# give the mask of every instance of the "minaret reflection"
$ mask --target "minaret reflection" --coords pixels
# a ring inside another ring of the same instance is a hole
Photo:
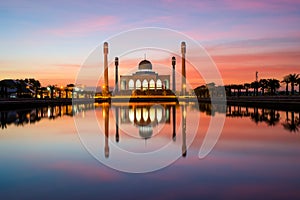
[[[109,105],[105,105],[104,103],[102,113],[104,120],[105,136],[105,147],[104,149],[105,153],[105,157],[108,158],[109,156],[109,146],[108,142],[109,136]]]
[[[117,143],[118,141],[119,143],[119,107],[115,107],[115,111],[116,125],[116,138],[115,138]]]
[[[187,153],[186,140],[186,114],[187,110],[186,112],[187,108],[186,105],[182,105],[182,156],[185,157],[186,157]]]
[[[175,105],[173,106],[172,107],[172,121],[173,129],[173,133],[172,137],[173,141],[176,141],[176,105]]]

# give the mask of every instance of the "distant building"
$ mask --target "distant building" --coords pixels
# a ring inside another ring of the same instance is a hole
[[[147,60],[144,60],[140,62],[138,67],[138,71],[134,73],[131,75],[121,75],[120,78],[120,90],[149,90],[170,89],[170,75],[160,75],[152,70],[152,66],[151,62]]]

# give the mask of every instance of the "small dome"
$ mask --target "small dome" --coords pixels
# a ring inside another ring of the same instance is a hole
[[[141,70],[152,70],[152,66],[151,62],[147,60],[144,60],[140,62],[139,65],[138,69]]]

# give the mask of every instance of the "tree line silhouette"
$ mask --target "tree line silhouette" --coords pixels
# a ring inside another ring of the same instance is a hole
[[[90,97],[94,94],[92,92],[84,91],[76,91],[75,86],[74,84],[68,84],[65,86],[61,86],[59,87],[55,84],[50,84],[46,86],[41,86],[41,85],[40,81],[33,78],[28,79],[28,78],[24,79],[15,79],[17,80],[9,79],[5,79],[0,81],[0,98],[38,98],[42,99],[43,98],[52,98],[50,99],[59,98],[79,98],[80,94],[82,96],[88,96]],[[17,94],[13,97],[12,94]]]
[[[300,95],[300,74],[293,74],[289,74],[283,77],[283,80],[279,80],[274,78],[257,80],[250,83],[238,84],[231,84],[225,85],[226,96],[247,96],[272,95],[270,96],[277,95],[295,95],[297,92],[294,87],[298,85],[298,95]],[[201,98],[210,97],[210,95],[217,95],[221,93],[221,87],[216,87],[214,83],[210,83],[205,85],[202,85],[194,89],[196,96]],[[277,91],[282,85],[280,84],[285,84],[285,92]],[[289,84],[291,88],[289,91]]]
[[[51,84],[45,87],[42,87],[39,80],[31,79],[25,78],[27,79],[18,79],[14,80],[10,79],[5,79],[0,81],[0,98],[9,98],[12,91],[16,93],[16,97],[24,97],[47,98],[79,98],[79,96],[91,98],[94,94],[92,92],[84,91],[75,91],[75,84],[68,84],[64,86],[59,87]],[[274,78],[257,80],[250,83],[238,84],[231,84],[225,85],[226,96],[245,96],[284,95],[295,95],[297,92],[300,96],[300,74],[293,73],[295,74],[289,74],[283,77],[281,81]],[[199,98],[206,98],[211,96],[209,95],[223,95],[221,86],[217,86],[213,83],[208,83],[208,84],[199,86],[193,90],[195,94]],[[281,84],[285,84],[285,91],[277,91],[281,86]],[[298,91],[295,90],[295,86],[298,86]]]

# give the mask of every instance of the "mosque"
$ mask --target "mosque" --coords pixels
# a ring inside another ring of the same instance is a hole
[[[145,94],[153,96],[166,96],[171,95],[175,96],[176,90],[176,82],[175,71],[176,59],[173,55],[172,60],[172,88],[170,84],[171,82],[170,75],[163,75],[159,74],[152,69],[152,63],[145,59],[140,62],[138,66],[138,71],[130,75],[120,75],[120,82],[119,79],[118,69],[119,65],[119,59],[117,56],[115,59],[115,86],[114,95],[126,95],[130,94],[139,95],[145,95]],[[102,93],[103,97],[110,97],[108,82],[108,44],[106,41],[103,46],[104,58],[104,83]],[[186,74],[185,63],[186,45],[184,41],[181,44],[182,71],[181,90],[180,95],[185,96],[186,94]]]
[[[120,78],[120,90],[148,90],[167,89],[171,89],[169,88],[170,80],[170,75],[160,75],[152,70],[152,63],[149,61],[145,59],[145,60],[141,61],[138,66],[138,71],[134,73],[131,75],[121,75]]]

